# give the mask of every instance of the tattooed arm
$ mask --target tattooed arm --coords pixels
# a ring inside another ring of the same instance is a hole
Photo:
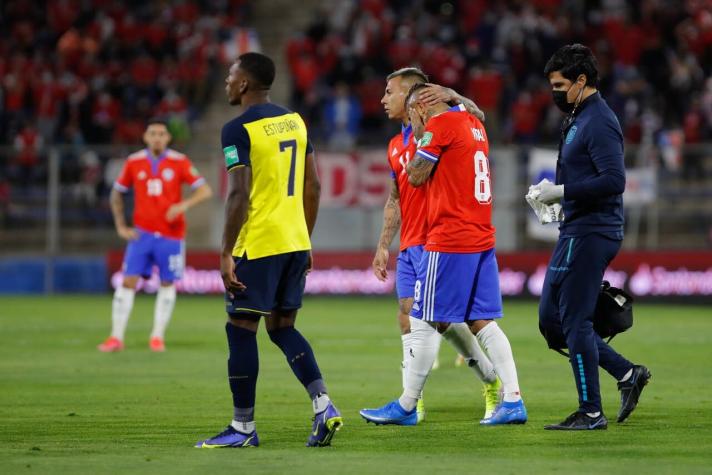
[[[430,176],[435,165],[435,163],[425,159],[418,155],[416,155],[408,164],[406,168],[410,184],[415,187],[418,187],[424,184]]]
[[[387,267],[389,255],[389,247],[401,225],[400,202],[399,192],[396,179],[393,179],[389,196],[384,207],[384,211],[383,224],[376,252],[372,265],[374,275],[381,281],[385,281],[387,277]]]

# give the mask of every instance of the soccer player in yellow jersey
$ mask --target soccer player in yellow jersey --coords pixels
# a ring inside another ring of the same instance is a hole
[[[269,101],[268,93],[275,76],[274,62],[268,57],[257,53],[245,53],[230,68],[225,87],[230,105],[238,105],[240,114],[222,128],[222,144],[229,183],[220,267],[226,290],[227,336],[229,346],[228,377],[234,405],[234,418],[226,430],[209,439],[198,441],[196,448],[259,446],[254,420],[255,389],[258,372],[258,352],[256,336],[260,318],[264,318],[269,337],[283,352],[291,368],[310,396],[315,415],[307,446],[328,446],[334,434],[342,425],[342,416],[330,400],[320,371],[309,343],[294,327],[298,310],[301,306],[306,276],[312,265],[310,236],[316,220],[319,200],[319,184],[313,152],[302,117]]]

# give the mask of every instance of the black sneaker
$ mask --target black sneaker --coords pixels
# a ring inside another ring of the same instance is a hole
[[[621,406],[617,416],[617,422],[623,422],[632,412],[636,408],[641,392],[651,377],[651,373],[645,366],[635,365],[633,368],[632,374],[629,379],[623,382],[617,382],[618,389],[621,393]]]
[[[546,425],[544,428],[547,430],[607,430],[608,421],[602,412],[601,412],[598,417],[592,417],[582,412],[576,411],[559,424]]]

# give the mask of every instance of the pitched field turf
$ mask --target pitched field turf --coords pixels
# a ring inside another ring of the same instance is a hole
[[[146,346],[154,306],[152,297],[138,296],[127,336],[127,349],[121,354],[100,354],[95,348],[109,330],[110,296],[0,297],[0,473],[208,473],[337,473],[453,473],[712,473],[712,308],[699,306],[637,305],[635,328],[615,339],[613,345],[634,361],[646,364],[654,374],[638,408],[624,425],[611,421],[609,430],[590,433],[551,433],[541,428],[566,416],[576,405],[575,387],[567,360],[546,348],[536,326],[536,302],[505,302],[506,317],[501,325],[511,340],[530,417],[528,424],[514,427],[479,427],[476,422],[484,411],[480,388],[469,368],[454,368],[455,352],[443,343],[440,369],[432,374],[425,391],[427,420],[418,427],[378,427],[364,423],[357,410],[382,404],[400,394],[400,341],[395,320],[395,304],[391,299],[309,298],[297,325],[312,343],[333,399],[342,412],[346,423],[329,448],[304,448],[311,422],[311,408],[307,396],[290,371],[280,351],[260,332],[260,365],[256,417],[262,445],[256,449],[197,450],[193,442],[223,429],[233,413],[226,378],[226,351],[221,298],[180,297],[169,333],[166,354],[151,354]],[[610,419],[614,419],[619,403],[614,381],[602,371],[603,406]]]

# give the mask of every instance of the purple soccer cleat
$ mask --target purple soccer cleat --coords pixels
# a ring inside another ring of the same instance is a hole
[[[232,448],[255,447],[259,446],[259,439],[255,430],[249,434],[245,434],[238,431],[231,426],[228,426],[224,431],[209,439],[198,441],[195,445],[196,448]]]
[[[327,408],[323,411],[315,415],[311,432],[306,445],[309,447],[318,447],[329,446],[334,435],[343,425],[343,420],[340,413],[330,401]]]

